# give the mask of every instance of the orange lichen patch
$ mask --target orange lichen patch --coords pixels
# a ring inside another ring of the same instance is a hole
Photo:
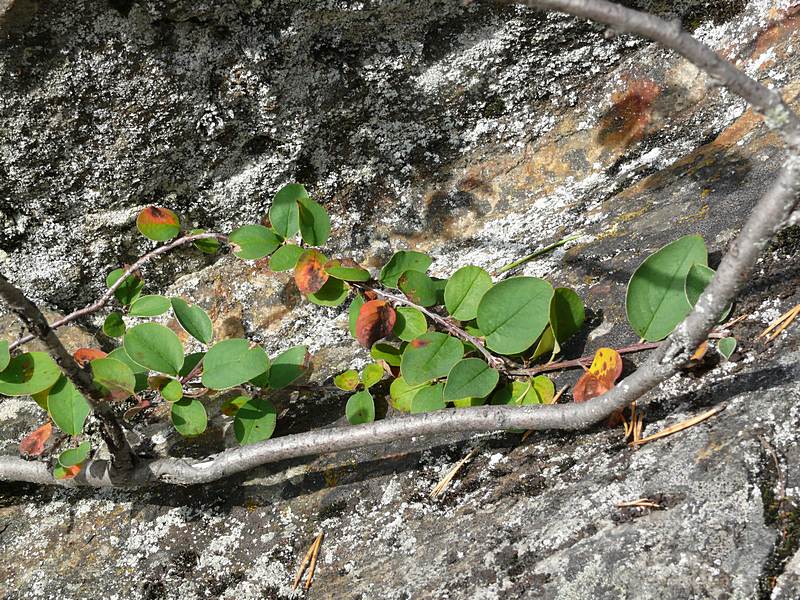
[[[768,25],[766,29],[759,33],[755,40],[752,56],[756,57],[779,44],[790,36],[800,28],[800,5],[796,5],[791,7],[780,15]],[[765,63],[761,68],[763,69],[766,65]]]
[[[640,139],[643,135],[651,121],[653,101],[661,94],[661,87],[651,80],[635,80],[630,82],[626,91],[621,93],[615,93],[612,97],[613,104],[600,118],[595,138],[598,143],[606,147],[627,147]]]

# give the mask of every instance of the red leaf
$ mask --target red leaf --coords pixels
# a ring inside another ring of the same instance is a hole
[[[99,349],[87,348],[80,348],[73,353],[73,357],[80,367],[85,367],[87,362],[97,359],[105,358],[107,354]]]
[[[356,338],[363,347],[370,348],[377,341],[387,336],[392,332],[396,319],[396,314],[394,310],[386,301],[380,300],[372,300],[365,303],[361,308],[356,321]]]
[[[45,448],[45,443],[52,434],[52,424],[48,422],[24,437],[20,443],[20,453],[30,456],[37,456],[41,455]]]
[[[139,223],[145,225],[168,225],[179,226],[180,224],[177,215],[171,210],[161,207],[153,206],[149,206],[142,210],[138,217]]]
[[[317,292],[325,284],[328,279],[328,275],[323,266],[326,261],[325,257],[314,249],[310,249],[303,252],[300,256],[295,267],[294,275],[296,284],[301,293],[306,294],[311,294]]]
[[[609,348],[599,348],[596,353],[589,370],[584,373],[573,388],[573,401],[580,403],[601,395],[613,388],[616,380],[621,375],[623,366],[621,357],[616,350]]]
[[[63,476],[57,478],[62,480],[74,478],[81,470],[81,466],[79,465],[68,467],[62,467],[63,471]]]

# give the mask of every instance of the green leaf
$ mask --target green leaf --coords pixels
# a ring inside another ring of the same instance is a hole
[[[79,465],[87,459],[91,448],[89,441],[83,441],[77,448],[73,448],[66,450],[59,455],[58,460],[61,466],[66,468]]]
[[[10,345],[8,341],[0,340],[0,373],[7,367],[10,362],[10,353],[9,349]]]
[[[161,315],[167,312],[170,307],[170,302],[168,298],[160,295],[144,295],[136,299],[131,305],[129,311],[129,316],[142,317],[153,317]]]
[[[412,414],[416,413],[429,412],[446,408],[446,405],[443,398],[443,393],[446,385],[442,383],[423,387],[413,396],[410,411]]]
[[[684,289],[688,303],[692,307],[694,307],[702,294],[715,275],[715,271],[707,266],[700,264],[694,264],[688,271],[684,284]],[[718,321],[722,322],[727,319],[732,309],[732,305],[728,305],[725,311]]]
[[[123,392],[133,396],[135,390],[136,383],[134,374],[128,365],[115,359],[106,357],[107,358],[97,359],[90,362],[93,381],[113,393],[118,392]]]
[[[529,379],[525,381],[515,381],[500,388],[492,397],[491,404],[496,405],[522,405],[539,404],[541,401],[533,385],[533,381]]]
[[[149,206],[142,210],[137,217],[136,224],[138,229],[142,235],[154,241],[165,241],[174,238],[180,231],[180,223],[176,214],[172,211],[163,207]]]
[[[213,327],[211,319],[203,309],[195,305],[190,305],[181,298],[175,297],[171,299],[171,304],[177,320],[183,329],[193,337],[204,344],[209,344],[213,337]]]
[[[401,349],[391,345],[391,344],[378,342],[373,345],[370,350],[371,357],[375,360],[384,360],[389,366],[398,367],[401,365],[402,353]]]
[[[114,296],[120,304],[127,306],[137,299],[144,286],[144,281],[138,276],[130,274],[114,292]],[[118,268],[109,273],[106,279],[106,284],[110,289],[120,278],[126,271],[122,268]]]
[[[485,293],[479,304],[477,312],[477,324],[484,333],[487,347],[495,352],[508,355],[522,352],[531,346],[544,330],[548,323],[550,302],[554,292],[552,286],[546,281],[532,277],[514,277],[500,282]]]
[[[396,315],[396,320],[393,330],[393,334],[402,340],[407,341],[411,341],[422,334],[426,333],[428,326],[425,316],[417,309],[410,307],[398,307],[395,309]]]
[[[436,288],[431,278],[426,274],[420,271],[408,270],[402,274],[398,280],[398,285],[402,292],[414,303],[421,306],[426,307],[434,305],[437,299]]]
[[[448,313],[454,318],[461,321],[466,321],[476,318],[478,306],[483,296],[492,286],[491,276],[484,270],[476,266],[465,266],[456,271],[447,282],[444,292],[444,300]]]
[[[387,287],[394,288],[398,288],[398,280],[403,273],[410,270],[422,272],[426,272],[432,262],[431,258],[425,254],[414,251],[397,251],[391,258],[382,269],[380,273],[379,280]]]
[[[239,258],[245,260],[255,260],[260,259],[270,254],[276,250],[280,244],[280,240],[272,231],[261,225],[253,224],[251,225],[246,225],[235,230],[229,235],[229,240],[234,246],[234,255]]]
[[[202,378],[203,385],[207,388],[215,390],[224,390],[244,383],[266,372],[270,367],[269,357],[261,347],[250,348],[247,339],[230,339],[218,342],[206,353]]]
[[[461,359],[464,353],[463,344],[458,339],[442,333],[434,332],[429,332],[410,342],[403,354],[401,364],[401,373],[404,379],[411,385],[417,385],[447,375],[452,367]]]
[[[121,314],[117,312],[111,312],[105,319],[102,326],[102,330],[107,336],[116,338],[124,335],[126,331],[126,325]]]
[[[107,355],[107,358],[119,361],[128,366],[134,375],[135,383],[133,391],[137,393],[148,388],[148,369],[136,363],[128,356],[123,347],[118,347]]]
[[[419,390],[428,385],[427,382],[415,385],[409,385],[402,376],[395,379],[390,386],[390,404],[397,410],[408,413],[411,412],[413,398]]]
[[[324,245],[328,238],[331,228],[331,221],[326,211],[320,204],[309,198],[301,198],[298,200],[299,206],[299,218],[300,230],[302,238],[306,243],[312,246],[320,246]]]
[[[214,254],[218,251],[220,244],[217,238],[205,238],[192,242],[193,246],[202,252],[208,254]],[[192,236],[206,233],[205,229],[194,229],[189,232]]]
[[[727,337],[718,340],[717,345],[717,349],[722,356],[727,360],[730,360],[730,358],[737,346],[737,340],[733,337]]]
[[[302,345],[298,345],[290,348],[283,352],[273,359],[269,371],[269,387],[275,390],[282,389],[304,376],[310,370],[310,355],[306,346]]]
[[[307,295],[307,299],[311,302],[318,305],[335,307],[343,303],[346,299],[349,292],[349,286],[341,280],[331,277],[325,283],[317,292]]]
[[[159,389],[163,399],[169,402],[175,402],[181,400],[183,396],[183,389],[180,381],[173,379],[168,379],[170,380]]]
[[[58,380],[61,375],[60,369],[47,353],[41,352],[30,352],[11,357],[6,367],[0,374],[0,394],[8,396],[20,396],[31,395],[49,388]]]
[[[432,280],[436,297],[435,306],[444,306],[445,302],[444,296],[445,292],[446,286],[449,280],[434,277]]]
[[[356,326],[358,317],[362,306],[364,305],[365,301],[364,297],[359,293],[357,293],[350,305],[348,312],[348,325],[350,334],[353,338],[357,338]]]
[[[490,367],[484,360],[476,358],[466,358],[455,364],[449,372],[444,390],[443,401],[452,401],[469,397],[480,398],[488,396],[496,386],[499,380],[499,372],[495,369]]]
[[[252,398],[237,411],[234,422],[234,434],[241,445],[253,444],[267,439],[271,437],[275,429],[277,416],[276,410],[269,400],[262,398]]]
[[[280,272],[294,269],[300,256],[304,251],[302,247],[295,244],[287,243],[278,248],[270,258],[269,267],[273,272]]]
[[[371,276],[369,272],[353,261],[349,259],[331,259],[325,263],[324,268],[327,273],[331,276],[346,281],[366,282],[370,280]]]
[[[698,235],[688,235],[668,244],[647,258],[634,272],[628,284],[626,296],[626,309],[628,320],[635,332],[645,341],[657,341],[666,337],[690,313],[691,307],[686,297],[685,286],[685,279],[693,264],[707,265],[707,251],[703,239]]]
[[[51,389],[48,395],[48,412],[54,423],[63,431],[69,435],[75,436],[81,433],[86,418],[90,411],[90,406],[83,396],[65,376],[61,376]]]
[[[291,183],[284,186],[274,195],[271,206],[269,210],[269,217],[272,228],[280,235],[285,238],[289,238],[297,234],[300,229],[298,201],[302,198],[308,198],[308,193],[302,184]]]
[[[171,375],[177,375],[182,367],[184,356],[184,349],[177,335],[167,327],[154,323],[142,323],[129,330],[123,338],[123,345],[128,356],[135,362],[151,370]]]
[[[375,407],[373,398],[369,391],[364,390],[353,395],[348,399],[345,410],[346,416],[349,423],[354,425],[372,422],[375,420]]]
[[[384,368],[379,364],[375,363],[367,364],[362,371],[361,380],[365,388],[368,389],[381,381],[384,374]]]
[[[556,350],[556,343],[552,328],[549,323],[540,337],[531,356],[531,360],[536,360],[545,355],[549,355],[553,356],[559,352],[560,348]]]
[[[555,385],[551,379],[544,375],[539,375],[533,378],[532,383],[533,389],[537,395],[540,403],[548,404],[552,402],[555,395]]]
[[[459,408],[467,408],[484,405],[486,400],[485,398],[463,398],[452,401],[454,407]]]
[[[556,288],[550,303],[550,323],[555,338],[560,344],[567,340],[579,331],[585,320],[585,311],[583,302],[576,292],[568,288]]]
[[[352,391],[356,389],[359,384],[359,375],[357,371],[351,369],[337,375],[334,379],[334,385],[340,389],[347,391]]]
[[[192,398],[184,398],[171,404],[171,420],[178,433],[184,437],[193,437],[202,434],[206,429],[208,420],[205,408],[201,402]]]

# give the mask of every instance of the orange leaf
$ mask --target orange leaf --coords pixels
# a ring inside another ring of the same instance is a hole
[[[609,348],[599,348],[590,367],[577,382],[573,389],[573,397],[575,402],[583,402],[603,394],[612,389],[617,378],[621,375],[623,366],[621,357],[616,350]]]
[[[387,336],[392,332],[396,319],[396,314],[394,310],[386,301],[380,300],[372,300],[365,303],[361,308],[356,321],[356,338],[363,347],[370,348],[377,341]]]
[[[106,358],[107,354],[99,349],[87,348],[80,348],[73,353],[73,357],[80,367],[85,367],[86,363],[96,359]]]
[[[301,254],[296,264],[294,274],[296,284],[300,292],[307,295],[317,292],[325,284],[328,279],[328,275],[323,266],[326,261],[325,257],[320,253],[312,249],[308,249]]]
[[[61,479],[71,479],[75,477],[79,473],[81,469],[81,465],[76,465],[69,467],[62,467],[63,471],[63,475],[56,478]]]
[[[20,443],[20,453],[30,456],[37,456],[41,455],[45,447],[45,443],[52,434],[52,424],[48,422],[24,437]]]

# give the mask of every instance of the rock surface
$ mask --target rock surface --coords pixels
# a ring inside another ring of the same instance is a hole
[[[190,2],[41,2],[0,1],[0,267],[36,297],[64,313],[96,297],[106,272],[148,249],[131,226],[138,208],[155,201],[180,211],[188,223],[223,230],[262,218],[275,190],[285,181],[302,180],[335,218],[331,248],[377,268],[395,249],[409,247],[431,252],[439,276],[470,262],[491,270],[580,229],[580,240],[519,270],[576,288],[592,311],[591,328],[566,350],[574,354],[634,342],[621,302],[630,273],[649,252],[685,233],[703,233],[714,265],[774,175],[781,156],[780,143],[746,107],[675,56],[627,36],[606,39],[603,29],[579,21],[491,3],[282,1]],[[797,228],[779,235],[734,310],[750,316],[734,331],[741,345],[731,361],[677,376],[647,398],[645,435],[717,406],[726,410],[683,432],[632,451],[617,430],[602,428],[583,434],[535,434],[522,443],[515,433],[424,439],[269,466],[235,479],[196,489],[160,488],[141,492],[46,489],[17,484],[0,484],[0,598],[300,598],[306,592],[290,590],[294,572],[317,532],[326,532],[311,598],[800,598],[799,519],[800,337],[794,327],[766,347],[756,336],[770,320],[800,301]],[[182,294],[210,310],[218,337],[246,334],[275,351],[305,342],[314,350],[317,381],[367,359],[347,337],[345,312],[305,304],[290,281],[256,263],[197,257],[187,251],[146,270],[150,290]],[[789,1],[638,2],[674,17],[759,79],[782,87],[791,101],[798,93],[798,14]],[[341,421],[344,397],[281,398],[280,434]],[[0,452],[15,453],[20,438],[42,420],[41,410],[25,398],[0,402]],[[208,435],[191,444],[165,440],[171,452],[195,455],[226,444],[223,418]],[[478,449],[440,500],[429,499],[430,488],[473,447]],[[65,340],[85,344],[99,323],[86,321]],[[8,315],[0,323],[0,337],[13,338],[19,331]],[[658,509],[616,506],[640,498],[655,500]],[[578,374],[567,373],[557,383],[572,383]]]

